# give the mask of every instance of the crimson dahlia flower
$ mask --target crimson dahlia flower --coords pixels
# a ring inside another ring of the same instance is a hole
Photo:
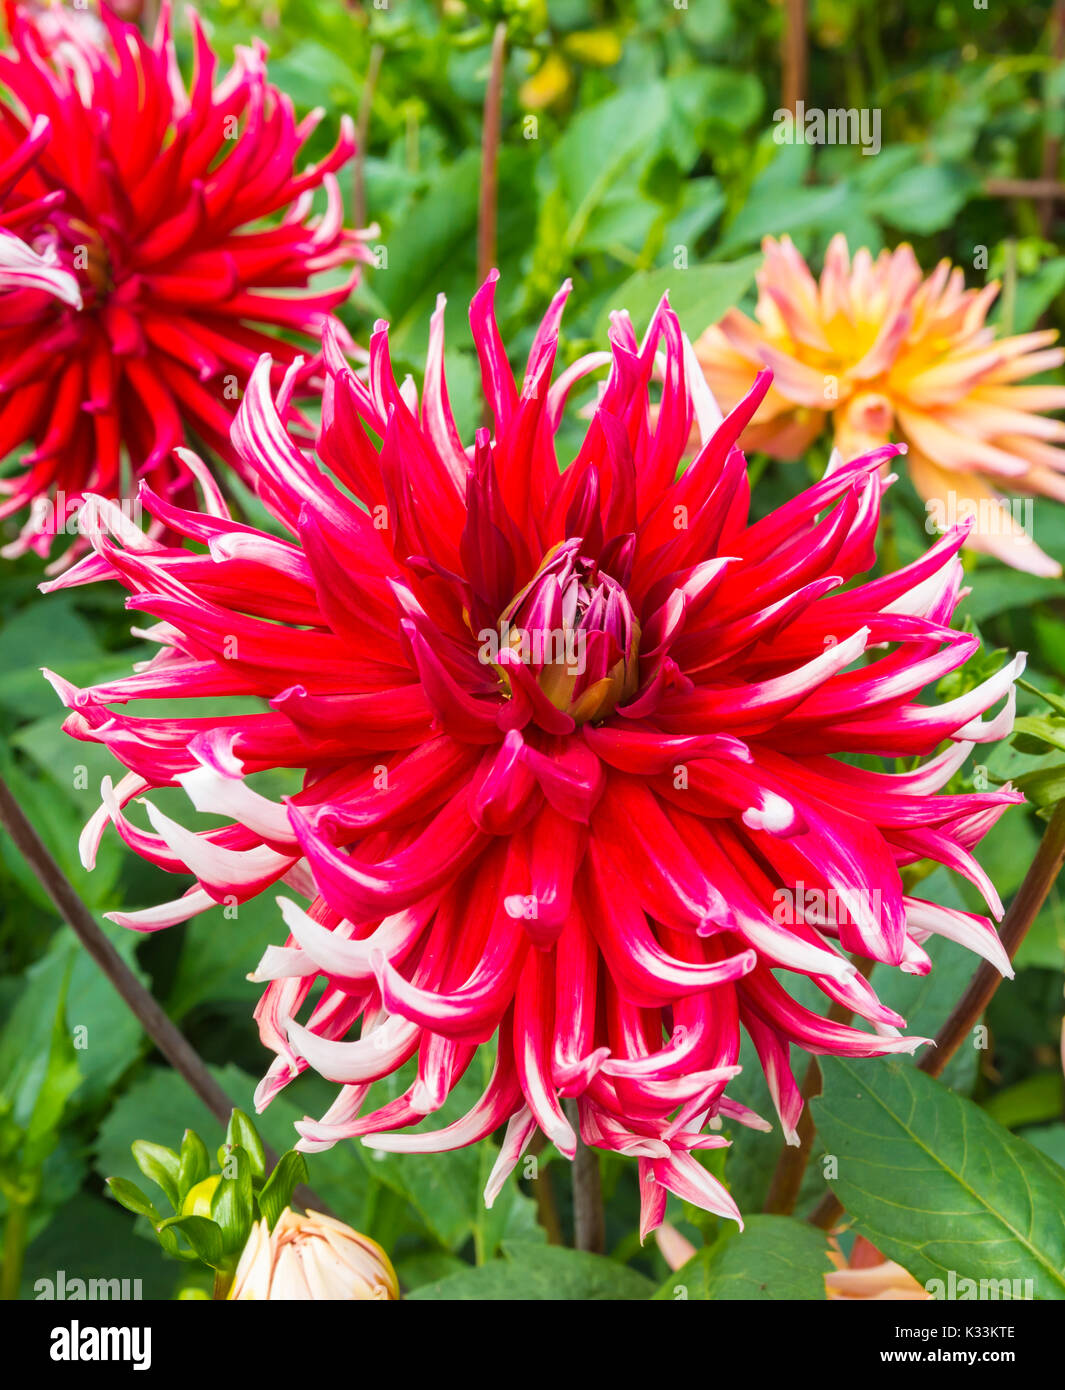
[[[469,1144],[507,1124],[489,1201],[538,1127],[570,1157],[578,1140],[561,1100],[574,1097],[585,1142],[639,1158],[645,1233],[661,1222],[668,1190],[711,1211],[737,1217],[731,1196],[694,1155],[725,1143],[719,1122],[767,1125],[726,1094],[747,1029],[790,1140],[802,1107],[788,1049],[861,1057],[914,1050],[901,1017],[880,1002],[848,955],[925,974],[929,933],[956,940],[1010,971],[991,921],[908,895],[899,870],[917,859],[934,859],[978,884],[997,918],[1001,904],[971,851],[1016,793],[939,794],[974,746],[1008,731],[1020,659],[947,703],[919,703],[921,689],[964,664],[978,643],[948,626],[961,587],[958,528],[901,571],[844,587],[871,567],[888,446],[846,464],[764,519],[751,523],[745,460],[734,444],[770,384],[767,372],[722,421],[675,315],[664,301],[640,344],[625,313],[614,316],[611,353],[584,358],[552,381],[565,286],[535,335],[522,387],[516,386],[493,316],[494,275],[473,299],[471,321],[493,423],[464,448],[449,407],[443,365],[443,303],[434,316],[422,393],[393,379],[385,323],[373,331],[366,383],[351,370],[330,334],[317,462],[287,435],[280,414],[298,367],[272,399],[269,360],[259,362],[238,414],[233,443],[285,534],[280,539],[233,520],[205,470],[203,509],[184,511],[144,487],[147,510],[201,551],[168,549],[96,499],[95,553],[48,588],[114,576],[130,590],[129,605],[153,615],[160,652],[133,676],[82,691],[53,675],[73,737],[107,744],[128,770],[84,832],[87,864],[108,821],[140,855],[198,882],[176,901],[113,919],[148,932],[284,882],[311,904],[279,898],[290,937],[261,961],[260,1035],[277,1056],[256,1096],[261,1108],[307,1065],[342,1088],[326,1115],[299,1124],[305,1150],[357,1135],[378,1149],[426,1152]],[[575,461],[561,474],[555,440],[569,389],[605,359],[610,371]],[[433,1133],[408,1130],[442,1105],[481,1045],[496,1037],[496,1065],[484,1095],[466,1116]],[[151,832],[136,826],[123,809],[143,792],[174,783],[224,825],[192,831],[146,802]],[[871,1027],[831,1022],[797,1002],[779,976],[800,974]],[[250,785],[259,771],[284,767],[303,772],[302,790],[276,804]],[[417,1055],[417,1078],[398,1099],[368,1110],[369,1087]],[[842,754],[929,759],[905,772],[867,771]],[[175,718],[141,718],[123,711],[129,700],[180,699]],[[198,700],[245,696],[251,713],[195,714]],[[678,477],[694,421],[702,447]]]
[[[309,335],[314,343],[350,285],[313,293],[307,287],[316,273],[368,257],[356,234],[343,228],[341,199],[333,174],[355,148],[350,123],[345,122],[338,144],[322,162],[300,172],[297,161],[321,114],[297,122],[290,101],[268,83],[263,46],[238,49],[233,69],[224,77],[195,15],[192,19],[197,65],[190,87],[180,77],[165,8],[153,42],[103,9],[106,42],[98,43],[83,18],[50,10],[35,16],[16,7],[12,21],[12,49],[0,56],[0,229],[0,280],[4,312],[0,332],[0,458],[32,440],[16,475],[0,483],[0,519],[38,504],[8,555],[32,549],[44,555],[69,518],[54,511],[90,491],[114,498],[129,491],[129,469],[162,496],[187,504],[195,497],[190,475],[172,455],[189,433],[235,463],[229,435],[240,386],[265,350],[277,360],[278,382],[299,351],[284,335]],[[328,209],[319,217],[309,216],[315,191],[325,188]]]

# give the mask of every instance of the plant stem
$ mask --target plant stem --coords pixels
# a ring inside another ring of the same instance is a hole
[[[363,228],[366,224],[367,211],[364,163],[369,133],[373,97],[385,49],[377,42],[371,49],[367,72],[360,99],[357,123],[357,143],[353,174],[353,220],[355,228]]]
[[[791,1214],[794,1209],[809,1160],[816,1131],[808,1101],[822,1091],[822,1078],[816,1057],[810,1057],[800,1090],[804,1103],[797,1129],[800,1144],[785,1146],[778,1160],[771,1182],[764,1208],[765,1212],[775,1214]],[[852,1010],[838,1003],[833,1003],[827,1015],[831,1021],[847,1024],[852,1018]],[[855,958],[853,962],[863,976],[868,979],[876,962],[862,958]]]
[[[1044,133],[1041,166],[1042,180],[1050,182],[1056,177],[1060,163],[1061,147],[1060,137],[1048,133],[1060,103],[1052,101],[1048,93],[1044,111]],[[1056,66],[1065,60],[1065,0],[1055,0],[1048,26],[1050,35],[1050,50]],[[1053,224],[1055,197],[1051,195],[1039,200],[1038,214],[1041,236],[1048,238]]]
[[[533,1193],[537,1208],[537,1219],[546,1234],[548,1244],[560,1246],[565,1244],[564,1237],[552,1180],[553,1166],[547,1166],[539,1171],[533,1185]],[[528,1151],[531,1156],[538,1156],[546,1146],[547,1139],[539,1129],[534,1136]]]
[[[25,815],[6,783],[0,777],[0,821],[49,896],[63,919],[67,922],[158,1048],[223,1125],[228,1122],[232,1106],[224,1091],[209,1073],[205,1064],[154,998],[141,984],[95,921]]]
[[[1032,863],[1003,920],[999,935],[1011,962],[1047,897],[1065,860],[1065,800],[1057,803]],[[927,1051],[919,1066],[921,1070],[937,1078],[982,1016],[1003,978],[989,962],[984,961],[977,969],[966,991],[937,1036],[934,1049]]]
[[[564,1107],[578,1135],[578,1144],[572,1167],[572,1190],[574,1213],[574,1249],[602,1255],[605,1249],[605,1221],[598,1154],[580,1139],[576,1100],[567,1100]]]
[[[207,1069],[206,1064],[147,989],[139,981],[91,915],[26,816],[4,779],[0,776],[0,821],[59,912],[162,1054],[224,1126],[228,1124],[233,1103]],[[295,1193],[304,1205],[310,1204],[326,1215],[333,1214],[309,1187],[301,1186]],[[279,1156],[265,1144],[266,1159],[273,1165]]]
[[[1058,801],[1034,858],[1003,920],[999,935],[1011,962],[1047,897],[1065,860],[1065,801]],[[976,970],[966,991],[937,1035],[934,1047],[927,1052],[918,1068],[933,1077],[939,1077],[985,1011],[1003,978],[989,962],[984,961]],[[814,1224],[828,1230],[835,1225],[843,1213],[843,1208],[834,1195],[829,1192],[809,1219]]]
[[[1004,264],[1002,282],[1001,325],[1003,334],[1013,335],[1016,316],[1016,297],[1018,276],[1016,242],[1011,236],[1003,242]]]
[[[478,285],[483,284],[496,259],[497,247],[498,156],[501,135],[501,123],[506,31],[506,24],[501,22],[496,25],[493,35],[489,77],[485,95],[483,122],[481,178],[477,249],[477,269]]]
[[[29,1204],[9,1194],[8,1209],[4,1230],[3,1259],[0,1268],[0,1301],[12,1301],[18,1298],[29,1225]]]
[[[781,60],[782,70],[781,107],[795,112],[798,101],[804,97],[807,83],[808,55],[806,0],[785,0],[784,11],[784,28],[782,37]]]
[[[140,27],[142,34],[150,41],[154,38],[158,22],[160,6],[159,0],[144,0],[141,10],[140,19]]]

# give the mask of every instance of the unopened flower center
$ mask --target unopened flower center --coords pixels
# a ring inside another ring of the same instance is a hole
[[[75,272],[79,274],[84,288],[90,288],[101,298],[113,288],[112,270],[107,246],[99,232],[80,220],[70,218],[69,227],[71,236],[75,238],[73,247]]]
[[[511,601],[500,616],[498,628],[481,633],[481,659],[497,666],[504,689],[512,689],[508,668],[515,657],[533,672],[538,685],[550,703],[573,717],[577,723],[603,719],[635,694],[638,682],[639,625],[622,584],[580,553],[583,542],[577,537],[561,544],[546,555],[535,577]]]

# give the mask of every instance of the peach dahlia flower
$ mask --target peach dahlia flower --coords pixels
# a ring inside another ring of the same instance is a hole
[[[374,1241],[333,1218],[312,1211],[302,1215],[285,1208],[271,1232],[265,1218],[253,1227],[237,1268],[228,1298],[240,1301],[391,1301],[400,1298],[397,1276],[384,1250]]]
[[[971,515],[975,522],[968,544],[1024,571],[1057,576],[1062,568],[1034,543],[1023,498],[1041,494],[1065,501],[1065,423],[1043,413],[1065,408],[1065,386],[1021,384],[1024,380],[1065,362],[1053,329],[997,338],[985,318],[1000,286],[966,289],[962,270],[945,259],[926,278],[909,244],[874,257],[863,247],[851,257],[844,235],[830,241],[820,279],[816,279],[791,240],[766,238],[754,321],[733,308],[694,345],[712,391],[728,409],[747,393],[753,367],[768,366],[774,373],[773,385],[741,441],[744,447],[788,460],[797,458],[829,424],[845,461],[893,440],[907,445],[909,477],[928,507],[930,531]]]

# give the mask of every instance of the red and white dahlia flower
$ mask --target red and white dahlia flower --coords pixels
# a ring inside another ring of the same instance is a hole
[[[195,495],[192,479],[172,453],[190,434],[236,463],[229,434],[241,386],[263,351],[277,359],[277,383],[300,349],[284,335],[309,335],[313,344],[352,285],[312,293],[307,288],[316,273],[369,257],[357,234],[344,229],[341,197],[333,173],[354,152],[353,127],[345,120],[337,146],[317,165],[299,171],[298,159],[322,113],[297,121],[290,101],[268,83],[263,45],[238,49],[232,70],[223,77],[197,18],[192,16],[197,65],[190,87],[181,80],[165,6],[154,42],[103,9],[106,42],[97,42],[82,17],[14,10],[10,50],[0,54],[0,272],[0,458],[32,441],[14,476],[0,482],[0,519],[37,505],[8,556],[32,549],[44,556],[68,519],[65,508],[90,491],[115,498],[130,490],[129,476],[147,479],[158,494],[188,505]],[[318,218],[309,215],[316,190],[325,189],[327,208]]]
[[[47,588],[116,576],[155,623],[160,652],[133,676],[82,691],[53,675],[73,737],[107,744],[128,770],[86,829],[81,849],[89,865],[107,823],[151,862],[198,881],[176,902],[112,918],[148,932],[284,882],[310,904],[278,898],[290,936],[261,960],[260,1036],[278,1054],[256,1096],[260,1109],[307,1065],[342,1088],[327,1114],[297,1126],[308,1151],[356,1135],[375,1148],[420,1153],[471,1144],[507,1124],[489,1201],[538,1127],[569,1156],[578,1142],[561,1100],[575,1097],[584,1141],[639,1158],[645,1232],[661,1223],[667,1192],[734,1218],[734,1201],[692,1152],[725,1144],[718,1121],[767,1125],[727,1095],[745,1028],[755,1044],[789,1140],[802,1108],[788,1049],[862,1057],[911,1051],[919,1044],[856,969],[848,953],[922,975],[931,932],[962,942],[1008,974],[1010,965],[990,920],[908,896],[899,869],[928,857],[972,880],[997,918],[1002,905],[971,851],[1017,793],[939,794],[975,744],[1008,732],[1020,659],[946,704],[919,703],[918,693],[967,661],[977,640],[948,626],[961,589],[960,527],[899,572],[845,587],[872,566],[887,447],[833,468],[820,483],[752,525],[745,460],[734,444],[770,385],[768,372],[723,422],[675,315],[664,301],[640,344],[625,313],[613,317],[612,352],[580,360],[551,383],[566,285],[541,324],[519,389],[493,319],[494,274],[473,300],[470,317],[493,423],[464,448],[450,410],[443,369],[443,302],[434,316],[422,395],[393,378],[385,323],[371,336],[368,381],[359,380],[329,332],[318,462],[295,444],[281,422],[296,366],[274,402],[269,359],[259,362],[237,416],[233,443],[286,535],[281,540],[235,520],[202,468],[203,510],[182,510],[144,487],[147,510],[201,548],[196,554],[149,539],[101,499],[92,555]],[[610,370],[576,460],[561,474],[554,442],[570,387],[605,361]],[[495,1036],[496,1066],[485,1093],[468,1115],[436,1132],[407,1132],[441,1106],[477,1051]],[[123,808],[143,792],[174,783],[224,825],[194,832],[145,802],[151,833],[129,821]],[[799,1005],[777,975],[798,972],[871,1026],[845,1027]],[[417,1079],[398,1099],[366,1113],[369,1087],[417,1055]],[[303,788],[280,805],[251,787],[258,771],[299,768]],[[929,757],[911,772],[869,771],[840,755]],[[121,711],[126,702],[175,697],[189,713],[143,719]],[[242,695],[251,713],[195,715],[199,699]],[[693,421],[702,447],[679,476]]]

